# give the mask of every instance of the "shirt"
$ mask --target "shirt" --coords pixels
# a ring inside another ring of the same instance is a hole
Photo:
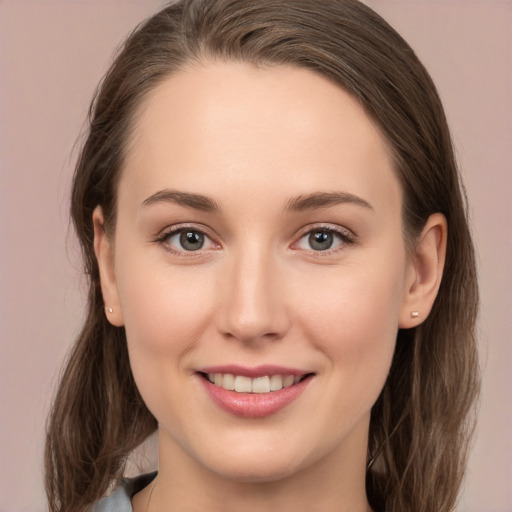
[[[91,512],[133,512],[131,502],[131,498],[137,493],[152,482],[156,476],[157,472],[146,474],[133,478],[123,478],[118,488],[113,491],[110,495],[97,502],[92,508]]]

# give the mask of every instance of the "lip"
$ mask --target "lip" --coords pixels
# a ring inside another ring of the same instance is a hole
[[[222,365],[220,366],[213,366],[201,368],[196,371],[206,374],[211,373],[218,373],[245,376],[250,378],[254,378],[266,376],[281,375],[287,375],[300,376],[308,374],[313,372],[273,365],[263,365],[252,367],[246,367],[238,365]]]
[[[305,390],[311,381],[314,374],[306,372],[283,367],[266,365],[250,368],[232,365],[202,368],[197,374],[205,390],[214,403],[226,412],[239,417],[248,418],[263,418],[275,414],[294,402]],[[296,376],[307,375],[300,382],[280,390],[267,393],[243,393],[227,390],[212,383],[202,375],[209,373],[218,373],[240,375],[253,378],[276,375],[292,375]]]

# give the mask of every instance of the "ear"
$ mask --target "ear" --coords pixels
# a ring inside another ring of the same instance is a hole
[[[399,315],[399,328],[412,328],[422,323],[429,315],[440,286],[445,262],[447,238],[447,223],[444,215],[437,213],[430,216],[424,228],[412,253],[409,258],[403,299]]]
[[[104,223],[104,215],[101,207],[97,206],[94,211],[92,216],[94,231],[94,250],[98,264],[100,276],[102,294],[105,305],[105,313],[108,320],[112,325],[119,327],[124,325],[123,315],[121,310],[115,273],[114,258],[114,248],[111,240],[105,230]]]

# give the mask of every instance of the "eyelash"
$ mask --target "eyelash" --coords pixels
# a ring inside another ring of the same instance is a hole
[[[325,233],[334,235],[339,241],[339,246],[334,248],[329,248],[325,250],[319,250],[309,249],[309,253],[313,256],[319,258],[329,256],[345,249],[347,245],[352,245],[356,243],[357,238],[355,234],[348,229],[336,226],[319,224],[319,225],[309,226],[300,231],[298,240],[292,245],[295,246],[307,237],[312,235],[314,233]]]
[[[156,239],[156,242],[164,247],[168,251],[180,257],[192,257],[197,256],[207,250],[201,248],[196,251],[188,251],[184,249],[180,250],[176,249],[169,243],[169,239],[172,237],[180,234],[186,232],[196,233],[202,235],[213,244],[219,246],[219,244],[213,241],[211,237],[204,231],[206,230],[190,225],[181,225],[177,226],[174,226],[167,229]]]
[[[355,244],[357,239],[356,235],[347,229],[330,225],[316,225],[305,228],[299,232],[297,241],[292,244],[292,248],[301,242],[305,237],[310,236],[314,233],[325,233],[334,235],[340,242],[339,246],[333,249],[329,248],[325,250],[304,249],[316,257],[322,257],[330,255],[344,249],[345,246]],[[196,251],[178,250],[173,248],[169,241],[170,238],[184,232],[189,232],[199,234],[203,236],[211,242],[209,243],[219,246],[204,230],[190,225],[174,226],[164,231],[155,241],[162,246],[168,251],[180,257],[190,257],[197,256],[207,250],[200,248]]]

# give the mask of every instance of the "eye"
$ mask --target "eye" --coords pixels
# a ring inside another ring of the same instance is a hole
[[[352,243],[353,239],[349,233],[341,230],[335,229],[331,227],[320,227],[309,231],[300,238],[296,246],[300,249],[318,252],[335,250],[341,247],[342,245]]]
[[[308,236],[308,244],[313,250],[322,251],[330,249],[333,245],[335,241],[334,236],[332,232],[320,231],[311,232]]]
[[[198,251],[202,249],[210,249],[215,247],[215,245],[211,239],[204,233],[199,230],[185,227],[169,231],[163,235],[159,241],[167,246],[171,250],[175,252],[191,252]]]

